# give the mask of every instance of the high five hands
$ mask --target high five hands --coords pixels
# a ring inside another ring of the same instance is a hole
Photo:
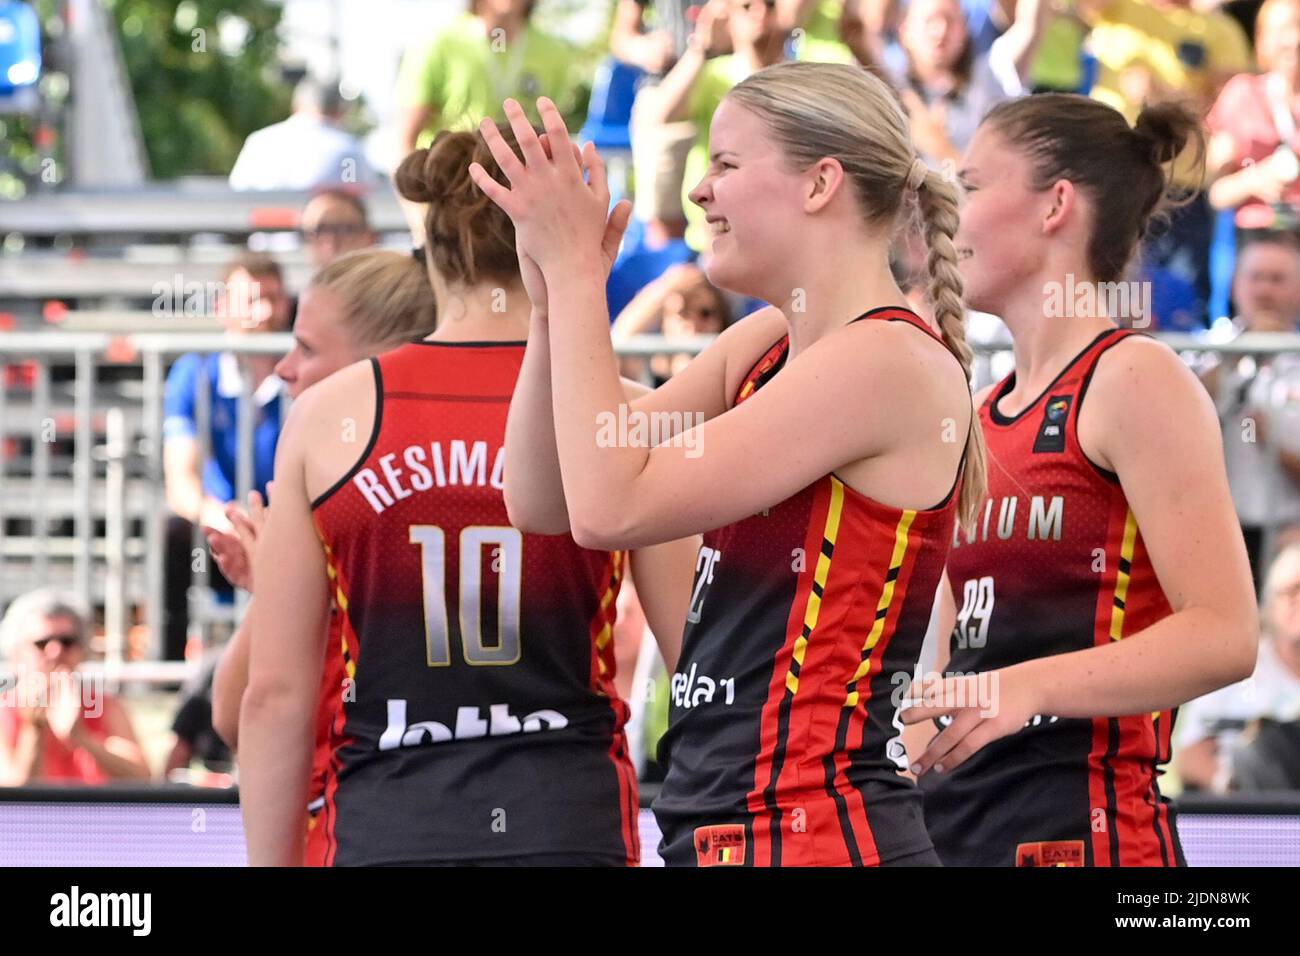
[[[631,214],[631,203],[622,199],[612,210],[605,166],[591,142],[580,148],[571,141],[558,109],[549,98],[540,98],[537,105],[546,132],[540,136],[530,124],[521,105],[511,98],[505,101],[504,110],[523,157],[518,157],[493,121],[485,119],[478,128],[510,187],[498,183],[479,163],[470,163],[469,172],[476,185],[510,217],[515,227],[517,248],[522,267],[534,263],[551,284],[568,269],[600,268],[602,277],[609,273]]]

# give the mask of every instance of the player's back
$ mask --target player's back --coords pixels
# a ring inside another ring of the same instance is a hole
[[[527,536],[509,525],[502,493],[506,413],[524,352],[522,343],[420,343],[372,359],[377,401],[368,446],[366,422],[356,425],[359,453],[353,468],[312,504],[343,622],[344,667],[353,682],[345,692],[325,797],[331,864],[362,864],[521,859],[539,862],[634,862],[637,858],[635,781],[622,730],[627,708],[614,691],[612,628],[623,555],[580,549],[569,536]]]

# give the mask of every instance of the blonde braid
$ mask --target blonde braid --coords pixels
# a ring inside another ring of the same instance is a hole
[[[970,382],[973,353],[966,339],[962,296],[963,284],[953,239],[958,226],[957,190],[938,171],[929,170],[917,189],[918,210],[927,251],[928,294],[942,338],[961,366]],[[978,421],[973,418],[965,450],[965,469],[958,510],[961,523],[969,528],[976,519],[987,492],[986,455],[983,435]]]

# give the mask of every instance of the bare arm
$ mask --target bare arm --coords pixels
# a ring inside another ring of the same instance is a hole
[[[603,164],[590,144],[584,156],[591,182],[567,149],[556,148],[554,160],[545,156],[518,103],[507,101],[506,110],[528,166],[524,165],[489,123],[480,128],[512,186],[507,190],[475,164],[470,167],[476,183],[512,217],[522,246],[545,274],[551,310],[566,320],[550,326],[554,414],[561,473],[573,536],[583,546],[597,548],[644,547],[736,521],[784,499],[843,465],[866,459],[902,443],[908,427],[891,396],[905,387],[910,368],[892,350],[906,354],[915,347],[914,339],[883,323],[857,324],[816,343],[748,401],[677,436],[682,440],[650,446],[603,439],[624,399],[609,333],[599,249],[609,200]],[[774,434],[800,434],[804,438],[777,470],[767,466],[764,437]],[[553,145],[568,141],[561,116],[544,97],[538,105]],[[809,434],[807,421],[827,423]],[[846,406],[862,410],[852,417],[841,414]]]
[[[1255,665],[1258,635],[1257,613],[1246,555],[1227,484],[1218,420],[1206,392],[1174,353],[1152,340],[1136,337],[1111,350],[1099,360],[1079,424],[1080,442],[1096,463],[1118,475],[1172,613],[1150,627],[1101,647],[1026,661],[999,671],[999,707],[996,715],[980,715],[977,708],[916,707],[908,712],[906,720],[926,719],[940,713],[954,713],[953,724],[934,740],[921,760],[922,772],[940,761],[945,770],[958,765],[987,742],[1015,731],[1034,713],[1083,718],[1160,712],[1249,676]]]
[[[305,485],[303,449],[311,444],[309,425],[313,418],[313,388],[295,403],[280,439],[275,470],[278,493],[257,552],[254,578],[272,576],[278,582],[274,595],[263,594],[252,610],[253,631],[277,636],[250,646],[249,679],[241,707],[241,793],[250,865],[299,865],[302,860],[306,805],[314,732],[313,717],[323,664],[322,644],[329,613],[328,581],[323,552],[313,524]]]
[[[192,438],[175,437],[165,442],[163,453],[165,495],[167,504],[171,511],[193,523],[199,521],[205,510],[205,496],[200,475],[199,447],[197,441]]]
[[[238,750],[238,734],[241,703],[249,680],[249,662],[251,635],[252,604],[251,600],[246,614],[223,652],[214,675],[212,698],[212,723],[217,733],[233,752]]]
[[[14,746],[10,748],[4,736],[0,734],[0,786],[19,787],[40,779],[43,761],[41,742],[42,726],[35,721],[24,721],[20,723],[18,737]]]
[[[1015,16],[1012,22],[996,43],[1004,47],[1003,55],[1008,57],[1013,64],[1022,82],[1028,85],[1036,55],[1051,13],[1051,4],[1046,0],[1015,0]]]

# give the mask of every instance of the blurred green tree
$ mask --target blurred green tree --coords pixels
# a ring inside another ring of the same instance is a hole
[[[281,76],[278,57],[280,6],[267,0],[108,0],[118,26],[121,46],[135,99],[153,179],[168,179],[187,174],[224,174],[229,171],[247,134],[288,116],[291,92]]]

